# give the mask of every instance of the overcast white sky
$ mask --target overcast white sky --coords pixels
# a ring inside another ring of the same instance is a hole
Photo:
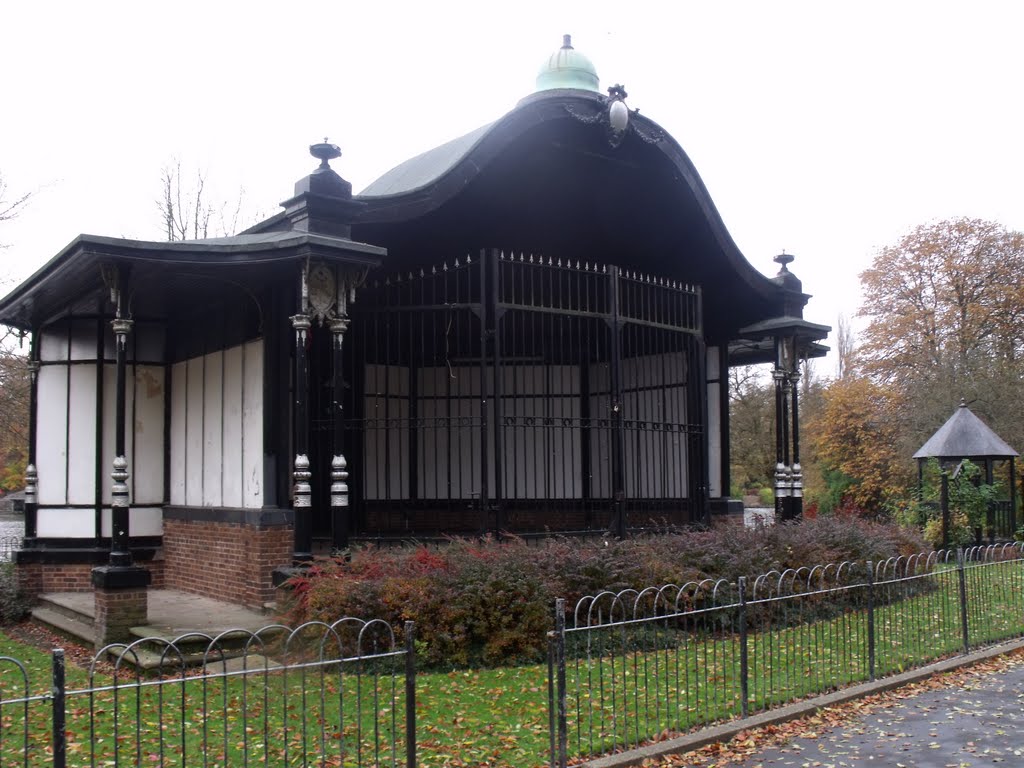
[[[174,157],[205,172],[220,198],[234,198],[242,187],[250,216],[271,214],[314,164],[306,147],[326,135],[345,152],[333,165],[358,190],[402,160],[499,117],[531,90],[538,67],[569,32],[576,48],[595,61],[603,87],[624,82],[631,105],[666,127],[691,157],[737,244],[756,268],[774,275],[772,256],[783,249],[798,256],[792,268],[813,296],[805,316],[835,326],[839,313],[853,315],[859,303],[858,275],[876,252],[919,223],[964,214],[1024,230],[1024,44],[1024,3],[1004,2],[536,2],[258,2],[28,2],[8,3],[0,27],[0,167],[12,193],[39,190],[22,218],[0,227],[9,273],[23,278],[82,232],[162,240],[157,204],[161,168]]]

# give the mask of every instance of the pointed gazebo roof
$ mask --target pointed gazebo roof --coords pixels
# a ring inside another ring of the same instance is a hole
[[[1002,439],[968,408],[965,401],[961,400],[960,404],[953,415],[939,428],[914,455],[914,459],[934,458],[968,458],[972,457],[1003,458],[1017,457],[1019,454]]]

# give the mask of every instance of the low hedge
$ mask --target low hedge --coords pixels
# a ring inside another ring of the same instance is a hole
[[[529,544],[519,539],[454,540],[440,547],[409,546],[401,549],[358,549],[347,559],[318,560],[304,575],[292,579],[293,600],[286,616],[290,622],[331,621],[344,615],[379,618],[399,626],[409,619],[417,623],[417,651],[422,662],[434,666],[498,665],[542,659],[555,598],[565,598],[570,612],[578,598],[604,590],[641,589],[648,586],[710,579],[728,579],[830,562],[876,560],[922,551],[926,546],[917,534],[895,526],[847,518],[830,517],[757,529],[726,527],[711,530],[661,534],[621,540],[555,538]]]

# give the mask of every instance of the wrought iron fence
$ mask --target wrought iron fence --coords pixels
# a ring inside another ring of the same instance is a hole
[[[86,671],[66,667],[63,650],[52,651],[49,676],[42,665],[0,656],[0,766],[72,765],[137,766],[231,765],[236,766],[297,765],[416,766],[414,628],[407,622],[399,638],[385,621],[345,618],[331,624],[312,622],[293,629],[276,624],[254,631],[232,630],[213,637],[193,632],[170,641],[154,637],[100,650]]]
[[[556,627],[549,637],[549,686],[552,766],[566,766],[568,759],[635,747],[665,732],[684,732],[711,722],[764,710],[801,698],[923,665],[937,659],[1024,634],[1024,557],[1019,543],[893,558],[884,562],[844,563],[768,573],[752,580],[696,582],[583,597],[567,615],[564,600],[555,605]]]

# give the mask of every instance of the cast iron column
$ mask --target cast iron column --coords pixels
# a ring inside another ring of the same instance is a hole
[[[293,560],[297,563],[312,560],[311,475],[309,457],[309,432],[308,403],[309,395],[307,345],[311,323],[309,314],[297,314],[291,318],[296,334],[294,402],[294,427],[295,453],[293,474],[294,540]]]
[[[25,522],[23,546],[28,547],[34,546],[34,540],[37,536],[38,484],[38,475],[36,466],[38,389],[38,375],[40,368],[38,334],[37,329],[32,332],[28,365],[30,377],[28,453],[25,475]]]
[[[799,452],[799,426],[798,395],[800,374],[796,372],[790,375],[790,385],[792,389],[792,406],[791,421],[792,443],[791,488],[789,519],[801,519],[803,511],[803,480]]]
[[[349,498],[347,462],[344,455],[343,350],[343,338],[349,324],[348,317],[334,317],[327,323],[332,336],[333,376],[332,386],[333,450],[330,493],[332,517],[332,549],[337,550],[345,550],[348,546],[349,516]]]
[[[134,321],[118,316],[111,323],[116,342],[115,444],[115,455],[111,476],[113,480],[112,492],[111,539],[110,566],[130,566],[132,562],[129,539],[129,488],[127,482],[129,478],[128,464],[126,456],[125,435],[127,338],[132,329]]]
[[[785,433],[784,429],[785,419],[785,392],[783,386],[785,373],[778,365],[773,372],[775,387],[776,415],[776,465],[774,481],[775,501],[775,517],[777,522],[785,519],[786,500],[789,490],[787,479],[785,456]]]

